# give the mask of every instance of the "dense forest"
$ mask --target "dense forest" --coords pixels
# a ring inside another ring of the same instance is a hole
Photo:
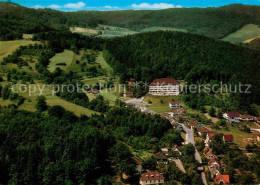
[[[1,109],[0,120],[0,184],[98,184],[102,185],[107,184],[115,184],[110,182],[115,175],[124,173],[130,176],[135,176],[135,164],[131,150],[138,147],[135,143],[142,143],[143,148],[156,150],[160,142],[164,142],[170,140],[163,136],[171,127],[167,120],[162,119],[158,116],[150,116],[137,111],[124,108],[114,108],[105,115],[107,116],[99,115],[76,117],[73,113],[65,111],[64,107],[56,106],[48,108],[48,114],[43,114],[40,112],[31,113],[23,111],[9,110]],[[175,140],[171,140],[173,145],[183,141],[179,133],[175,132],[171,136],[175,136]],[[146,142],[143,142],[145,137]]]
[[[122,81],[132,78],[136,80],[147,81],[149,82],[156,78],[172,77],[178,80],[185,80],[188,84],[195,83],[195,84],[218,83],[238,84],[240,82],[244,84],[252,84],[251,88],[252,94],[242,94],[243,102],[248,103],[256,102],[260,104],[260,90],[259,86],[260,72],[260,56],[259,52],[238,46],[225,42],[212,39],[202,36],[178,32],[158,31],[159,32],[137,34],[108,40],[105,45],[105,50],[104,55],[107,61],[114,67],[115,71],[121,75]]]
[[[46,8],[47,9],[36,9],[26,8],[13,3],[0,2],[0,22],[1,26],[0,31],[0,40],[11,40],[21,38],[23,33],[38,33],[42,31],[47,31],[55,29],[64,30],[68,30],[70,26],[89,27],[95,27],[99,24],[103,24],[117,26],[127,28],[138,31],[142,29],[154,26],[159,26],[179,28],[187,29],[190,32],[216,38],[222,38],[240,28],[247,23],[260,24],[260,18],[259,16],[260,8],[256,6],[233,5],[216,8],[177,8],[161,10],[139,10],[111,11],[89,11],[67,12],[63,12]]]

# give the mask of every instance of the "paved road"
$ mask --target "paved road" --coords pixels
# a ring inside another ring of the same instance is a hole
[[[175,162],[177,167],[183,172],[186,173],[186,172],[182,163],[179,159],[172,159],[174,160],[171,160]]]
[[[183,124],[182,125],[182,126],[184,130],[186,133],[186,143],[192,143],[195,147],[194,135],[193,131],[187,127]],[[195,159],[200,163],[202,163],[201,157],[196,148],[195,149]]]
[[[195,149],[195,159],[200,163],[202,163],[201,157],[197,150],[195,146],[194,135],[193,131],[187,127],[183,124],[182,125],[183,128],[186,133],[186,143],[192,143],[194,145]],[[204,172],[201,173],[202,180],[204,185],[207,185],[207,182],[206,177]]]

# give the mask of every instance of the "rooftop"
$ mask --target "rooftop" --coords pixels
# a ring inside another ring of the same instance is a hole
[[[161,86],[166,85],[178,85],[179,84],[175,79],[171,78],[159,78],[161,79],[156,79],[152,82],[151,83],[150,85],[154,86],[159,85]]]
[[[161,174],[157,171],[152,172],[151,170],[151,172],[147,172],[142,174],[140,180],[140,181],[144,181],[157,180],[164,180],[164,178],[162,174]]]

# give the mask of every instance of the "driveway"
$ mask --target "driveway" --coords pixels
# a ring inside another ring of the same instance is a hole
[[[179,159],[172,159],[171,161],[175,162],[176,166],[184,173],[186,173],[186,172],[182,163]],[[170,159],[169,158],[169,160],[170,160]]]

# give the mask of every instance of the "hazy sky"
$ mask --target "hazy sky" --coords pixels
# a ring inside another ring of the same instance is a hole
[[[260,5],[260,0],[10,0],[23,6],[34,8],[44,8],[46,7],[54,9],[67,11],[86,10],[112,10],[133,9],[163,9],[167,8],[190,7],[216,7],[231,4],[238,4],[236,3],[251,5]]]

